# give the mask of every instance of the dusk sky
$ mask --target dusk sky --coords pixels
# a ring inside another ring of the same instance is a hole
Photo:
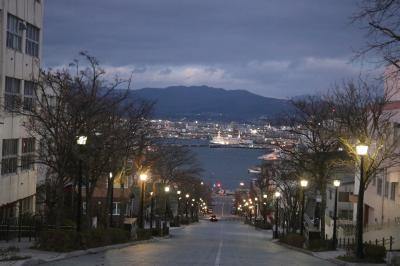
[[[364,33],[359,26],[350,23],[350,17],[357,9],[357,1],[351,0],[151,0],[47,0],[45,9],[44,46],[43,51],[45,67],[58,67],[67,64],[77,57],[78,52],[84,50],[97,57],[109,74],[117,74],[126,78],[133,70],[134,76],[133,85],[135,89],[146,87],[164,87],[172,85],[205,85],[229,89],[244,89],[265,96],[283,98],[317,92],[332,87],[334,83],[376,70],[361,61],[352,61],[355,51],[365,44]]]

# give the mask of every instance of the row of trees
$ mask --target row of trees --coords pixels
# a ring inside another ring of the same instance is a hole
[[[32,108],[24,108],[24,102],[15,101],[13,112],[23,116],[23,125],[29,135],[37,141],[36,153],[33,159],[38,166],[39,176],[45,176],[45,182],[38,189],[38,200],[44,206],[45,222],[59,226],[76,216],[77,227],[80,225],[81,201],[82,187],[84,191],[84,199],[86,207],[86,223],[89,227],[92,221],[90,216],[94,213],[93,209],[98,207],[92,200],[95,190],[104,183],[108,183],[109,208],[104,209],[106,217],[111,214],[113,193],[112,188],[115,182],[119,182],[122,187],[128,185],[130,194],[137,190],[137,178],[131,179],[127,177],[136,177],[143,172],[151,172],[151,182],[178,186],[183,190],[191,191],[193,195],[204,193],[194,184],[200,183],[199,178],[201,169],[191,151],[181,147],[175,147],[156,142],[154,138],[155,134],[150,119],[154,103],[133,98],[130,92],[131,79],[123,80],[117,77],[110,81],[106,73],[95,58],[86,53],[80,53],[83,63],[76,60],[65,69],[57,70],[42,70],[38,78]],[[85,145],[77,145],[78,136],[84,136]]]
[[[344,168],[353,170],[356,175],[356,184],[360,184],[355,192],[358,196],[356,237],[357,241],[357,256],[363,257],[362,243],[363,223],[363,195],[372,180],[388,168],[398,164],[399,152],[398,124],[395,119],[396,111],[389,106],[393,99],[398,97],[397,93],[398,75],[400,70],[399,59],[399,49],[400,39],[399,34],[400,16],[399,12],[400,2],[395,0],[360,0],[359,5],[359,11],[353,17],[353,22],[365,25],[369,38],[366,46],[357,53],[356,58],[365,57],[371,53],[373,58],[384,64],[386,69],[384,76],[380,80],[362,79],[355,81],[349,81],[336,86],[323,95],[305,97],[291,102],[296,112],[286,116],[285,121],[290,127],[289,132],[298,141],[293,145],[280,145],[279,147],[283,155],[279,163],[270,165],[275,174],[271,176],[278,189],[283,192],[282,202],[289,230],[295,231],[297,223],[290,220],[299,211],[300,189],[298,182],[302,177],[310,181],[309,190],[318,192],[321,197],[321,205],[319,216],[321,220],[321,238],[325,237],[325,217],[327,184],[331,183],[338,169]],[[369,147],[369,151],[363,158],[357,154],[356,147],[359,143]]]

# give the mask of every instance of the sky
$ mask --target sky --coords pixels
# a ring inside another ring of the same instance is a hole
[[[111,0],[46,0],[45,5],[43,59],[45,67],[55,67],[66,66],[82,51],[87,51],[98,59],[109,76],[118,75],[123,78],[133,75],[133,89],[139,89],[145,87],[165,87],[175,85],[205,85],[228,89],[244,89],[267,97],[288,98],[300,95],[316,93],[331,88],[336,83],[367,73],[377,71],[374,67],[360,60],[353,60],[356,51],[366,45],[365,33],[358,25],[350,23],[350,18],[357,10],[357,0]]]

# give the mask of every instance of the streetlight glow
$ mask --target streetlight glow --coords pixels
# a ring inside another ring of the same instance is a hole
[[[186,194],[185,197],[188,198],[191,196],[188,194]]]
[[[357,154],[358,155],[362,156],[367,155],[368,151],[368,146],[366,145],[360,144],[356,146],[356,150]]]
[[[109,178],[112,179],[113,175],[111,171],[109,174]]]
[[[142,173],[142,175],[141,173],[139,177],[141,181],[146,181],[148,177],[149,176],[145,173]]]
[[[167,194],[170,190],[170,187],[168,186],[167,185],[164,189],[164,190]]]
[[[275,197],[278,198],[281,196],[281,193],[278,191],[275,192]]]
[[[339,181],[341,180],[335,180],[334,179],[333,184],[335,187],[339,187],[341,182]]]
[[[86,145],[87,140],[87,136],[85,136],[81,135],[83,136],[78,136],[77,139],[77,144],[80,145]]]
[[[179,191],[178,189],[177,194],[180,195],[181,193],[180,189]]]
[[[300,181],[301,188],[302,187],[307,187],[308,185],[308,180],[303,179],[303,180]]]
[[[263,197],[265,200],[267,198],[267,194],[264,194]]]
[[[240,186],[244,186],[244,182],[240,182]]]

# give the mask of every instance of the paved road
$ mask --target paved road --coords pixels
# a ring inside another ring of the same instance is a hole
[[[214,224],[204,219],[197,224],[172,230],[170,239],[164,239],[149,243],[136,245],[118,250],[113,250],[103,253],[79,257],[45,265],[63,266],[72,265],[76,266],[85,265],[141,265],[145,266],[150,265],[182,266],[191,265],[225,265],[229,266],[242,265],[248,266],[253,265],[333,265],[327,262],[302,253],[287,249],[271,242],[271,232],[259,231],[232,218],[229,214],[225,214],[226,209],[230,209],[231,199],[217,199],[218,216],[223,218]]]

